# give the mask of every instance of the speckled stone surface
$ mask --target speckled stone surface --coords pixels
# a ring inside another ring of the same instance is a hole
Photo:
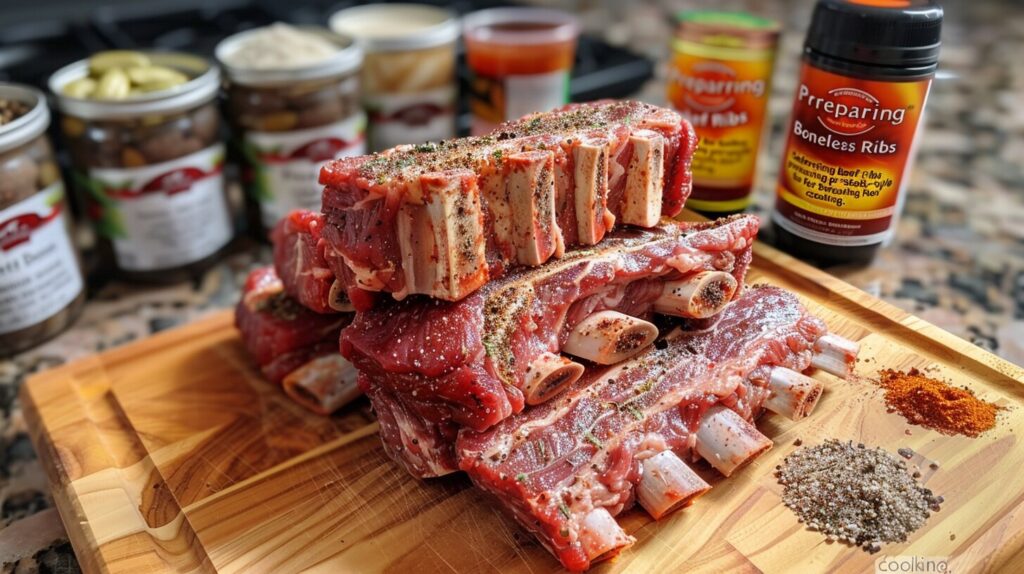
[[[948,2],[940,72],[928,103],[927,122],[901,223],[894,242],[867,268],[833,268],[829,271],[870,292],[1014,362],[1024,364],[1024,61],[1024,3],[974,0],[970,2]],[[27,437],[17,400],[17,389],[28,375],[75,358],[125,343],[233,305],[246,272],[269,257],[266,248],[234,254],[195,283],[158,288],[141,288],[111,283],[97,292],[74,327],[53,341],[0,364],[0,572],[76,572],[78,568],[55,511],[51,507],[46,482]],[[812,2],[792,2],[729,2],[715,5],[761,10],[786,22],[771,104],[771,138],[762,155],[755,211],[764,216],[771,205],[782,141],[782,132],[791,104],[801,42]],[[625,43],[663,62],[671,29],[665,11],[692,6],[693,2],[617,3],[609,1],[582,15],[585,26],[614,43]],[[640,98],[664,104],[663,65],[656,80],[643,88]],[[37,543],[26,549],[11,542],[30,529]]]

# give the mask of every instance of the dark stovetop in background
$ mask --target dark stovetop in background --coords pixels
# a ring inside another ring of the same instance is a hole
[[[64,65],[104,49],[154,49],[187,51],[212,57],[215,46],[222,39],[236,32],[280,21],[303,24],[325,24],[331,13],[346,7],[368,3],[364,1],[308,0],[234,2],[229,0],[206,2],[204,7],[193,8],[146,2],[100,6],[87,17],[68,21],[52,17],[0,25],[0,80],[27,83],[43,89],[50,74]],[[643,57],[590,36],[581,36],[571,82],[571,98],[575,101],[624,97],[633,93],[653,75],[653,62]],[[424,3],[448,7],[461,14],[477,9],[507,5],[507,2],[457,0],[453,2],[428,1]],[[465,62],[460,58],[460,79],[466,79]],[[461,128],[469,125],[464,113]],[[461,109],[465,112],[465,101],[460,101]]]

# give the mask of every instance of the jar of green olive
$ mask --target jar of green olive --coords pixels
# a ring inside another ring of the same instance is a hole
[[[361,107],[358,75],[363,59],[362,50],[349,39],[316,26],[292,27],[281,23],[246,31],[227,38],[217,46],[216,55],[228,78],[227,109],[235,137],[239,144],[245,161],[245,179],[252,212],[258,212],[254,226],[266,232],[291,210],[301,208],[320,211],[322,186],[318,182],[320,169],[328,160],[365,153],[365,116]]]
[[[72,241],[71,218],[66,209],[64,188],[51,146],[46,136],[50,116],[43,94],[31,88],[10,84],[0,84],[0,356],[7,356],[34,346],[58,334],[70,324],[81,309],[85,296],[85,285],[77,252]]]
[[[62,115],[60,127],[72,159],[75,183],[96,229],[100,251],[122,277],[142,281],[171,282],[193,277],[210,266],[234,236],[222,171],[225,152],[220,136],[220,121],[216,100],[220,81],[218,69],[205,59],[183,53],[103,52],[60,69],[48,80]]]

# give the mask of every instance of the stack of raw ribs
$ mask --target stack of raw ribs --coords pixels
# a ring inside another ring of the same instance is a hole
[[[746,214],[698,224],[674,221],[690,191],[690,160],[697,141],[690,125],[673,111],[635,102],[607,102],[570,107],[509,122],[490,135],[393,149],[377,154],[333,161],[322,170],[323,213],[294,212],[273,230],[275,268],[253,272],[238,310],[237,323],[262,371],[296,400],[321,413],[330,413],[363,391],[373,404],[387,455],[413,475],[425,479],[463,470],[572,571],[620,553],[635,540],[613,518],[636,502],[656,519],[688,504],[711,487],[690,465],[700,460],[727,477],[773,445],[752,423],[765,410],[793,419],[809,415],[823,389],[821,382],[802,373],[813,368],[847,376],[858,346],[832,334],[788,292],[769,286],[743,287],[759,222]]]

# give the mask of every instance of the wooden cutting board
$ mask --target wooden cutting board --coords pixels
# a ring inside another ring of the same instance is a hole
[[[38,375],[26,383],[21,396],[34,441],[51,482],[56,503],[84,569],[89,572],[142,573],[163,571],[216,572],[554,572],[560,564],[459,475],[422,482],[409,478],[384,456],[365,398],[331,418],[317,417],[294,405],[250,366],[227,311],[202,321]],[[615,561],[595,568],[596,572],[741,571],[871,571],[878,557],[901,555],[948,557],[952,571],[1024,571],[1024,447],[1017,442],[1024,420],[1024,370],[766,246],[757,245],[749,282],[769,282],[793,290],[836,332],[863,344],[857,374],[871,380],[880,368],[938,367],[937,374],[1007,408],[997,428],[979,438],[949,437],[906,424],[900,416],[886,413],[879,390],[870,381],[845,382],[819,372],[828,389],[812,417],[796,423],[765,415],[758,424],[777,446],[734,477],[725,480],[702,468],[714,488],[692,506],[656,523],[637,510],[626,513],[621,523],[639,542]],[[945,497],[945,505],[906,543],[885,546],[878,556],[826,540],[803,527],[782,503],[772,469],[792,450],[795,438],[814,445],[829,436],[918,452],[926,485]],[[939,462],[939,470],[929,470],[927,461]]]

